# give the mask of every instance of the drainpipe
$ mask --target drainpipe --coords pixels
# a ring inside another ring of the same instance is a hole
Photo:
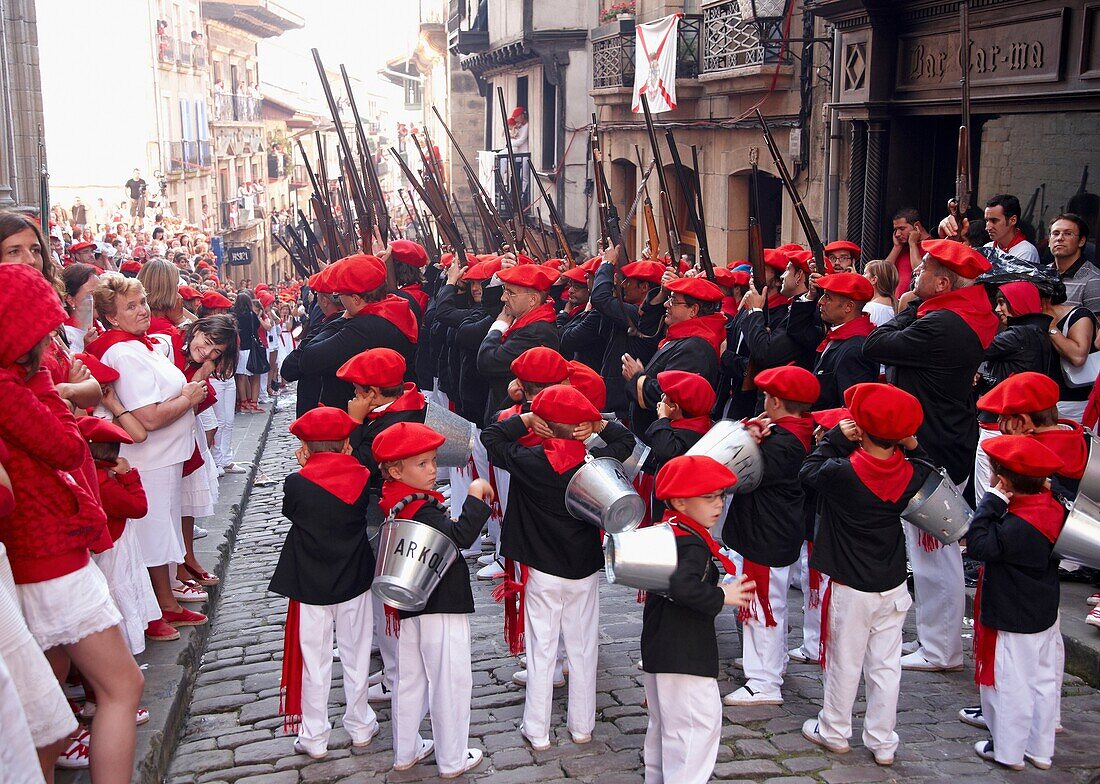
[[[842,133],[837,106],[840,97],[841,63],[840,33],[835,27],[833,33],[833,45],[831,99],[828,108],[828,138],[825,151],[826,178],[824,200],[824,217],[826,242],[832,241],[838,238],[840,188],[839,169],[840,165]]]

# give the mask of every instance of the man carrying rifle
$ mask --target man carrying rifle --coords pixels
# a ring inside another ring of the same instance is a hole
[[[310,313],[309,329],[307,335],[285,359],[280,367],[280,372],[285,381],[298,381],[296,392],[296,417],[300,416],[319,405],[324,376],[318,372],[304,373],[301,368],[302,351],[313,341],[323,341],[335,334],[349,322],[341,317],[343,308],[330,282],[332,266],[309,277],[309,287],[316,295],[315,303]]]
[[[600,370],[610,334],[608,325],[600,313],[590,307],[591,285],[596,267],[603,260],[599,257],[594,257],[587,262],[564,272],[561,277],[566,283],[566,304],[558,314],[557,321],[561,344],[560,353],[568,359],[576,359],[596,371]]]

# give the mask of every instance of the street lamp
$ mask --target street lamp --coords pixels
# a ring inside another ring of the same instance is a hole
[[[737,0],[742,23],[754,25],[767,62],[778,58],[784,47],[794,43],[803,43],[808,45],[822,43],[831,48],[832,38],[816,38],[812,37],[790,38],[784,36],[784,22],[792,12],[795,0]]]

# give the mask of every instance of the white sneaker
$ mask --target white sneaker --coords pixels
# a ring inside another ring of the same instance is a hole
[[[193,539],[196,540],[204,538],[208,535],[209,531],[206,529],[194,523],[193,528]]]
[[[478,556],[482,553],[482,549],[478,543],[475,543],[474,546],[468,549],[464,549],[460,551],[462,558],[466,559]]]
[[[931,672],[951,672],[963,670],[963,664],[952,666],[935,664],[927,660],[923,653],[923,648],[901,657],[901,666],[903,670]]]
[[[412,762],[400,764],[393,764],[393,769],[397,771],[403,771],[411,768],[431,754],[434,748],[434,742],[430,739],[421,739],[420,746],[418,751]]]
[[[381,669],[377,671],[370,674],[368,678],[368,686],[371,686],[382,683],[384,678],[384,670]]]
[[[521,669],[511,675],[511,680],[515,685],[526,686],[528,678],[528,671],[525,669]],[[556,671],[553,683],[554,688],[560,688],[566,686],[566,679],[564,674],[560,671]]]
[[[1024,757],[1025,761],[1031,764],[1039,770],[1047,770],[1051,768],[1052,764],[1052,760],[1049,758],[1038,758],[1025,752]]]
[[[788,650],[789,660],[800,663],[818,663],[818,658],[812,656],[801,646]]]
[[[905,655],[913,653],[920,649],[920,643],[919,639],[915,639],[909,642],[903,642],[901,649],[902,654]]]
[[[90,734],[87,729],[79,728],[75,736],[70,737],[70,742],[67,748],[56,760],[54,764],[57,768],[74,770],[89,768],[89,750]]]
[[[1016,764],[1007,764],[999,762],[995,759],[994,745],[992,740],[983,740],[975,743],[974,748],[977,755],[983,759],[1013,770],[1023,770],[1025,766],[1023,762]]]
[[[493,580],[502,578],[506,575],[504,569],[498,564],[494,562],[482,567],[477,572],[477,579],[482,580]]]
[[[368,691],[368,702],[389,702],[392,698],[392,691],[386,687],[384,683],[380,682],[369,686]]]
[[[551,746],[549,738],[543,741],[537,742],[526,734],[521,727],[520,733],[524,740],[531,746],[534,751],[544,751],[549,750]]]
[[[293,748],[296,753],[302,754],[306,755],[315,760],[319,760],[324,759],[327,755],[327,749],[323,749],[319,751],[309,749],[298,740],[295,740]]]
[[[755,691],[746,685],[729,694],[725,695],[722,700],[723,704],[729,706],[774,705],[782,705],[784,701],[781,696],[771,696]]]
[[[850,747],[846,742],[842,745],[832,744],[822,737],[819,730],[819,722],[817,718],[807,719],[802,726],[802,736],[809,741],[834,753],[843,754],[850,752]]]
[[[440,778],[447,779],[456,778],[473,769],[479,766],[483,760],[485,754],[479,749],[472,749],[467,749],[465,761],[462,768],[454,772],[440,773]]]
[[[182,581],[172,587],[172,594],[177,601],[187,603],[199,603],[207,601],[208,595],[206,591],[196,583]]]
[[[481,556],[477,560],[478,564],[485,566],[495,563],[496,558],[494,553],[489,553]]]
[[[1100,592],[1097,592],[1092,595],[1086,599],[1086,603],[1091,606],[1096,606],[1100,605]]]
[[[1096,627],[1100,627],[1100,605],[1099,605],[1089,612],[1085,619],[1085,623]]]
[[[230,463],[222,468],[225,474],[246,474],[248,469],[241,464],[237,463]]]
[[[960,721],[971,726],[988,729],[988,725],[984,717],[981,705],[972,707],[965,707],[959,710],[957,715]]]
[[[373,740],[378,734],[380,730],[380,727],[377,722],[374,725],[373,729],[366,738],[357,740],[353,738],[352,745],[357,748],[364,748],[370,745]]]

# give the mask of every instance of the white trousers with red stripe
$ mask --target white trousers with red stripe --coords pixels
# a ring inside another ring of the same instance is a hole
[[[525,591],[525,646],[527,658],[527,682],[522,727],[524,734],[537,744],[548,743],[553,695],[553,682],[560,638],[564,644],[569,670],[567,714],[567,727],[571,734],[579,736],[592,734],[595,724],[596,671],[598,657],[599,615],[599,572],[579,580],[562,578],[530,568]]]
[[[816,597],[812,596],[810,587],[809,550],[812,542],[803,542],[799,561],[791,567],[791,574],[797,568],[802,594],[803,616],[801,649],[806,656],[814,660],[818,660],[820,652],[821,603],[830,580],[828,575],[820,574],[820,583]]]
[[[395,687],[395,682],[398,652],[398,638],[396,634],[387,634],[387,621],[384,604],[380,597],[375,596],[373,600],[373,616],[374,640],[378,647],[383,666],[383,684],[387,690],[392,691]]]
[[[909,558],[913,572],[917,633],[921,651],[927,661],[938,666],[954,668],[963,666],[963,652],[961,632],[965,600],[962,558],[960,544],[942,545],[931,551],[924,550],[919,540],[920,529],[908,522],[902,521]]]
[[[471,459],[465,467],[449,469],[451,494],[450,498],[451,516],[455,519],[459,519],[464,504],[468,495],[468,488],[471,481],[475,478],[480,478],[489,482],[489,462],[487,453],[480,439],[481,432],[479,428],[475,433],[474,445]],[[496,514],[490,516],[488,523],[489,533],[494,542],[499,541],[500,519]]]
[[[643,673],[643,680],[649,717],[644,747],[645,784],[704,784],[709,781],[715,765],[721,733],[722,709],[717,681],[713,678],[679,674],[659,674]]]
[[[342,724],[354,741],[366,740],[377,730],[378,721],[368,701],[368,686],[373,628],[372,592],[368,591],[353,599],[334,605],[320,605],[300,604],[299,635],[303,663],[302,684],[302,719],[298,737],[299,743],[311,753],[326,751],[331,728],[328,707],[331,679],[334,623],[341,660],[346,707]]]
[[[1060,623],[1056,623],[1043,632],[1027,634],[998,631],[994,667],[995,686],[980,686],[982,710],[993,739],[995,759],[1002,764],[1015,765],[1024,763],[1024,753],[1050,763],[1054,752],[1062,674],[1058,666],[1059,658],[1058,647],[1061,641]]]
[[[767,626],[763,610],[755,594],[749,609],[751,614],[743,623],[743,665],[747,686],[752,692],[774,698],[781,698],[781,689],[787,662],[787,589],[791,567],[769,568],[768,598],[776,626]]]
[[[441,774],[462,771],[468,750],[472,689],[472,674],[468,615],[459,613],[432,613],[402,620],[399,639],[396,684],[392,700],[394,765],[410,764],[415,758],[422,742],[419,730],[425,716],[430,712],[435,759]]]
[[[862,736],[864,745],[878,757],[892,757],[900,741],[894,729],[901,674],[900,662],[903,624],[912,602],[905,583],[885,592],[863,592],[835,582],[831,585],[826,646],[826,664],[823,703],[818,719],[820,735],[831,744],[845,745],[852,734],[852,710],[857,694],[861,673],[864,679],[867,705]]]

